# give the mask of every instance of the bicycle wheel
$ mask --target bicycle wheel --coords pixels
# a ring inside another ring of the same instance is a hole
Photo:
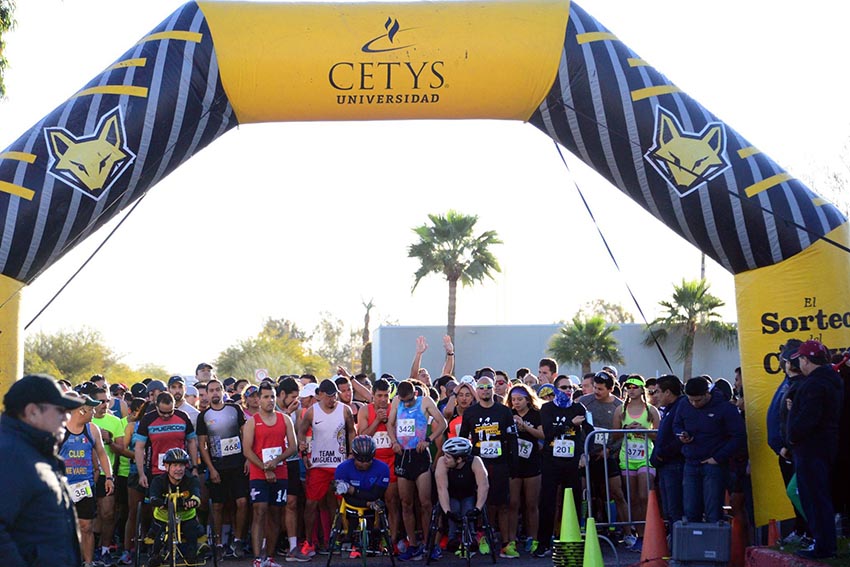
[[[177,567],[177,562],[178,544],[176,536],[177,530],[177,524],[175,504],[173,500],[169,498],[167,507],[168,515],[168,526],[167,541],[166,543],[169,549],[169,567]]]
[[[218,555],[216,552],[218,540],[217,540],[218,536],[214,527],[214,523],[212,517],[213,504],[211,498],[208,502],[208,509],[210,512],[207,522],[213,526],[207,526],[208,538],[208,544],[214,567],[218,567],[219,561]]]
[[[137,506],[136,523],[136,537],[134,557],[134,567],[140,567],[141,563],[141,549],[144,542],[143,541],[144,537],[142,533],[142,512],[143,502],[140,501]]]
[[[498,547],[496,544],[495,533],[489,521],[485,508],[482,512],[482,516],[484,524],[484,532],[490,544],[490,550],[491,560],[494,565],[497,561],[497,553]]]

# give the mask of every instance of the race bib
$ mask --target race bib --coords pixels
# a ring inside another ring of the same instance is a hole
[[[413,437],[415,434],[415,419],[400,419],[397,423],[397,437]]]
[[[241,439],[237,436],[226,438],[221,439],[220,444],[222,458],[223,457],[242,453]]]
[[[391,449],[392,445],[389,435],[385,430],[381,432],[377,432],[373,437],[377,449]]]
[[[563,439],[555,439],[553,446],[553,456],[563,458],[572,458],[575,454],[575,443],[573,440]]]
[[[90,482],[86,480],[69,485],[69,487],[71,498],[74,503],[78,503],[85,498],[93,496]]]
[[[165,454],[161,452],[158,456],[158,461],[157,468],[162,471],[166,470],[164,462]]]
[[[532,451],[533,443],[519,438],[518,443],[518,452],[520,457],[526,459],[530,458]]]
[[[501,454],[501,445],[500,441],[481,441],[479,445],[480,449],[480,458],[498,458]]]
[[[280,456],[283,452],[282,447],[278,446],[279,447],[271,447],[262,449],[262,459],[264,463],[266,463]],[[282,463],[278,463],[279,467]]]
[[[646,443],[642,440],[627,440],[626,447],[627,455],[629,460],[638,461],[646,460]]]

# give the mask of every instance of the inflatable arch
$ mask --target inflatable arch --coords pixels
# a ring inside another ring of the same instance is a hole
[[[747,396],[748,428],[758,524],[790,515],[786,499],[774,497],[782,483],[764,432],[765,410],[779,380],[776,354],[787,337],[819,338],[832,347],[850,346],[850,284],[846,248],[850,243],[847,220],[832,204],[824,201],[658,72],[570,0],[492,0],[475,2],[439,1],[416,3],[295,3],[191,2],[184,5],[86,85],[0,153],[0,297],[0,391],[21,374],[23,357],[18,292],[72,247],[134,201],[183,162],[237,124],[274,121],[490,118],[527,121],[564,146],[688,241],[735,274],[742,364]]]

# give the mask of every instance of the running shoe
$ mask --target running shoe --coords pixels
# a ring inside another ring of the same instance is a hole
[[[640,553],[642,550],[643,538],[639,536],[635,538],[635,540],[634,544],[627,549],[628,551]]]
[[[796,531],[792,531],[792,532],[780,541],[786,545],[799,543],[802,538]]]
[[[637,539],[634,535],[630,534],[629,534],[625,536],[624,537],[622,541],[623,545],[628,549],[630,549],[635,543]]]
[[[443,535],[440,540],[439,545],[440,549],[446,549],[448,544],[448,537],[447,535]]]
[[[283,567],[278,563],[271,557],[267,557],[263,563],[262,567]]]
[[[415,545],[407,545],[405,551],[398,555],[398,559],[401,561],[414,561],[421,560],[423,555],[423,546],[421,545],[413,546]]]
[[[525,549],[528,554],[534,554],[537,550],[539,546],[539,542],[535,539],[527,538]]]
[[[311,556],[304,554],[301,549],[296,547],[289,551],[285,558],[285,562],[311,562]]]
[[[541,546],[536,551],[533,555],[537,558],[543,558],[551,556],[551,550],[549,547]]]
[[[124,550],[119,558],[118,563],[120,565],[129,565],[133,563],[134,559],[132,553],[128,550]]]
[[[517,558],[520,556],[516,549],[516,542],[512,541],[502,548],[500,553],[500,557],[512,559]]]
[[[442,550],[440,546],[439,545],[435,545],[430,555],[430,560],[433,561],[437,561],[441,559],[442,557]]]
[[[306,556],[311,558],[316,555],[316,551],[315,546],[310,544],[309,541],[305,540],[300,550],[302,554]]]
[[[361,553],[358,549],[357,547],[352,545],[351,548],[349,555],[349,559],[356,559],[361,557]]]
[[[244,557],[244,545],[242,541],[238,538],[234,538],[234,539],[230,545],[230,550],[232,553],[232,557],[237,558],[235,559],[240,559]]]
[[[263,559],[259,558],[255,558],[252,563],[252,567],[265,567],[265,562]]]
[[[478,552],[483,555],[486,555],[490,554],[490,546],[485,536],[480,535],[478,541]]]
[[[223,553],[221,557],[225,559],[232,559],[236,558],[236,554],[234,548],[230,545],[222,545],[221,547]]]

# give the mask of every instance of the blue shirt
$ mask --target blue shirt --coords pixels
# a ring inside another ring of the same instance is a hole
[[[367,502],[373,501],[382,498],[390,480],[390,473],[388,465],[378,459],[374,459],[369,469],[365,471],[356,470],[354,459],[348,459],[336,467],[334,479],[346,482],[355,488],[355,494],[346,496],[346,500],[353,506],[365,506]]]

